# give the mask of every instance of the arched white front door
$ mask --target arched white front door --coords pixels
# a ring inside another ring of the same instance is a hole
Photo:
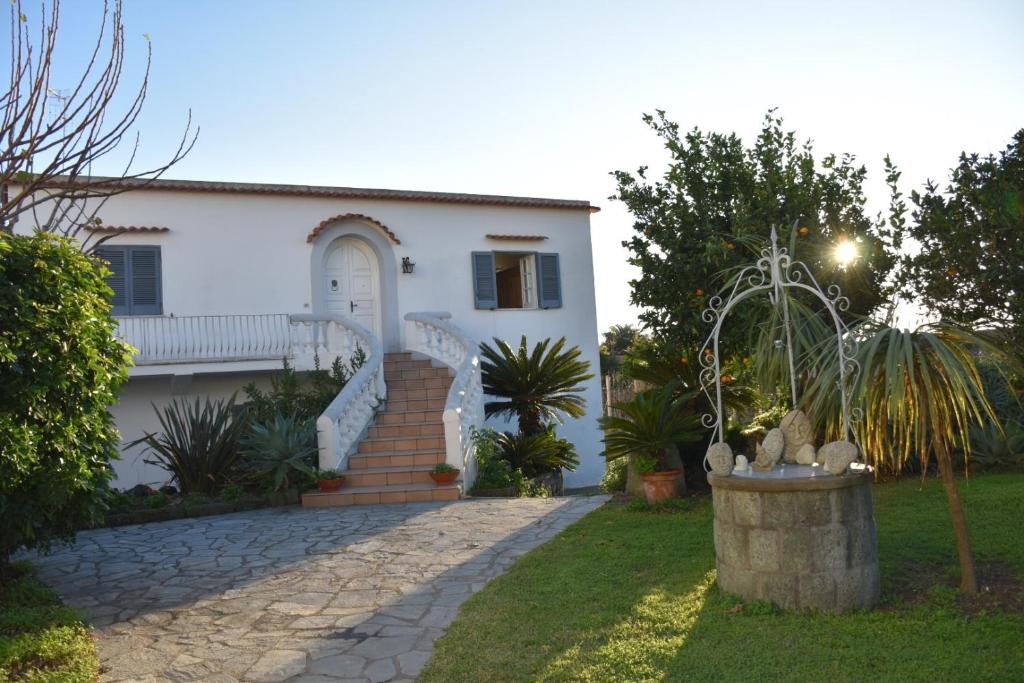
[[[327,311],[351,317],[381,338],[380,265],[374,251],[360,239],[345,236],[332,243],[326,255],[324,273],[325,300]]]

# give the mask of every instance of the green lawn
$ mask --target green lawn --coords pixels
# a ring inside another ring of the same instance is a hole
[[[15,681],[83,683],[96,680],[99,672],[99,664],[93,641],[88,630],[77,611],[62,604],[55,593],[39,581],[29,571],[0,589],[0,682]]]
[[[671,514],[634,511],[620,505],[605,505],[526,557],[464,604],[459,617],[441,641],[421,680],[429,682],[476,681],[809,681],[1024,681],[1024,621],[1019,592],[1007,595],[1015,609],[991,608],[991,598],[963,606],[957,601],[954,545],[941,485],[933,480],[922,490],[917,479],[874,488],[883,581],[883,604],[877,611],[841,616],[781,613],[765,604],[746,605],[716,590],[710,499],[700,499],[688,510]],[[961,486],[977,558],[983,566],[1002,570],[1003,580],[1018,591],[1024,571],[1024,474],[977,476]]]

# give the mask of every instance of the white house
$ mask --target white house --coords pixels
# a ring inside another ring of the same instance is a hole
[[[583,201],[429,192],[216,182],[159,180],[106,200],[97,230],[114,235],[100,249],[111,264],[121,336],[139,350],[131,377],[113,411],[125,442],[159,429],[154,409],[179,396],[228,396],[252,381],[265,385],[285,355],[300,369],[310,369],[315,349],[325,361],[338,354],[347,358],[358,343],[371,357],[318,422],[321,465],[351,470],[346,502],[417,500],[458,495],[458,491],[425,486],[430,463],[447,460],[474,476],[468,436],[471,427],[483,423],[477,345],[496,336],[515,343],[525,334],[529,343],[562,336],[580,347],[597,375],[598,347],[589,215],[599,209]],[[559,434],[575,442],[582,465],[565,477],[568,488],[597,484],[604,469],[597,418],[602,410],[598,378],[586,383],[587,416],[560,426]],[[118,486],[165,482],[166,472],[143,462],[137,447],[115,465]],[[385,412],[374,406],[386,395]]]

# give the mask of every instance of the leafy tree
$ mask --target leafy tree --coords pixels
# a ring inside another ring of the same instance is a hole
[[[623,357],[633,345],[642,335],[639,329],[631,325],[613,325],[603,333],[603,339],[599,349],[600,354],[601,374],[605,375],[617,371],[621,366]]]
[[[912,221],[905,222],[905,206],[898,191],[893,187],[894,203],[900,211],[902,221],[897,236],[902,241],[909,238],[920,244],[920,250],[902,255],[897,279],[905,295],[915,298],[944,319],[972,325],[994,325],[1005,330],[1015,346],[1024,346],[1024,129],[1020,129],[999,156],[961,153],[958,165],[953,169],[950,183],[942,190],[929,180],[923,192],[912,191]]]
[[[104,278],[109,272],[67,239],[44,234],[27,237],[0,233],[0,574],[13,551],[20,547],[48,547],[52,541],[72,538],[76,529],[96,523],[103,515],[104,488],[111,476],[109,461],[116,456],[118,436],[108,406],[116,402],[117,390],[126,379],[131,357],[128,348],[115,338],[116,322],[110,314],[111,291]]]
[[[518,417],[520,431],[528,435],[538,434],[544,430],[546,423],[558,420],[560,413],[577,418],[585,414],[585,400],[580,394],[584,389],[583,383],[593,378],[589,371],[589,362],[580,359],[581,351],[577,345],[565,351],[566,339],[562,337],[552,345],[550,338],[535,344],[532,351],[528,351],[526,337],[522,336],[518,350],[513,350],[506,341],[494,338],[496,349],[485,343],[481,344],[483,390],[485,394],[503,399],[485,403],[485,415],[508,415]]]
[[[798,257],[805,261],[819,281],[837,282],[850,300],[852,313],[867,314],[887,300],[886,279],[894,263],[885,243],[891,232],[888,222],[868,217],[864,210],[866,169],[850,154],[815,157],[811,141],[798,145],[795,132],[783,131],[783,120],[769,110],[761,132],[750,148],[735,134],[705,133],[697,129],[685,134],[659,110],[656,116],[646,115],[643,119],[664,142],[671,159],[660,180],[649,180],[646,165],[635,172],[614,171],[618,192],[611,198],[623,201],[634,216],[635,236],[622,244],[630,250],[630,262],[641,269],[641,276],[632,282],[632,303],[645,309],[640,318],[655,335],[677,345],[699,348],[708,330],[700,315],[714,294],[736,268],[749,263],[767,244],[772,225],[776,227]],[[751,327],[744,322],[764,318],[754,302],[736,311],[736,319],[722,332],[726,353],[735,352]],[[838,265],[832,254],[839,240],[852,240],[860,255],[851,265]]]

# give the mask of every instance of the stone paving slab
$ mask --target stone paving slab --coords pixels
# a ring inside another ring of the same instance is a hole
[[[75,545],[35,560],[42,579],[59,591],[68,604],[81,608],[94,626],[105,681],[182,682],[189,681],[274,683],[279,681],[393,683],[414,680],[431,655],[434,642],[455,617],[461,603],[516,560],[607,500],[605,496],[536,499],[480,499],[455,502],[317,509],[285,508],[81,532]]]

